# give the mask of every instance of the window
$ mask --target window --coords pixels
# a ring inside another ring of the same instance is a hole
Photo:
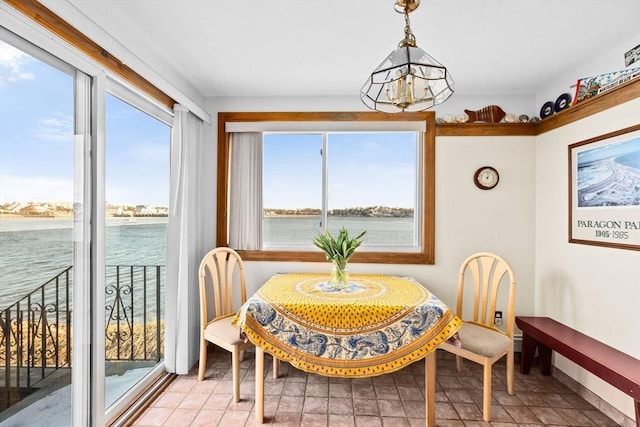
[[[234,229],[229,227],[230,207],[240,190],[230,187],[235,163],[231,161],[233,141],[231,134],[239,129],[262,130],[260,192],[251,197],[259,198],[259,215],[247,216],[262,226],[253,223],[262,239],[255,249],[245,250],[238,248],[245,260],[310,261],[324,261],[324,255],[311,245],[311,239],[320,231],[326,228],[333,232],[344,225],[353,233],[368,230],[363,245],[353,258],[353,262],[430,264],[434,262],[434,198],[435,130],[433,113],[394,114],[367,113],[219,113],[218,169],[218,245],[228,245]],[[299,131],[304,127],[337,129],[329,131]]]
[[[354,234],[367,231],[362,250],[388,251],[392,248],[399,251],[418,252],[420,244],[419,224],[416,220],[419,216],[417,170],[420,151],[420,132],[346,132],[296,133],[267,132],[263,136],[263,170],[262,177],[263,207],[262,248],[266,250],[289,248],[312,249],[311,241],[321,230],[328,229],[334,236],[342,226]]]

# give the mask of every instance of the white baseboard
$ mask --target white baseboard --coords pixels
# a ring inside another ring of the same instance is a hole
[[[521,352],[522,346],[522,334],[514,334],[514,352]]]

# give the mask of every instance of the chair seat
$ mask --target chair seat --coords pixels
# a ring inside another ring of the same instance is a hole
[[[223,343],[227,346],[233,346],[246,344],[240,337],[240,333],[239,329],[231,325],[231,322],[234,316],[227,316],[210,322],[206,327],[204,331],[204,338],[209,341],[218,344]],[[247,346],[252,346],[251,344],[247,344]]]
[[[506,351],[511,345],[511,341],[509,337],[501,333],[482,326],[467,322],[458,330],[462,348],[485,357],[491,358]]]

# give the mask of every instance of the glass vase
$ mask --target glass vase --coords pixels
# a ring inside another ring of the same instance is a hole
[[[329,285],[334,289],[343,289],[349,286],[349,276],[348,269],[346,263],[342,264],[337,262],[333,262],[329,281]]]

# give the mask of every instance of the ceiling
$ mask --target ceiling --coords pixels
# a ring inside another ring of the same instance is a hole
[[[69,0],[67,1],[151,68],[189,85],[203,97],[224,96],[357,95],[368,75],[396,46],[403,37],[404,18],[393,10],[394,0],[116,0],[103,1]],[[613,48],[627,48],[624,44],[639,37],[640,0],[422,0],[420,7],[410,15],[412,29],[419,46],[447,67],[455,80],[457,94],[475,95],[492,94],[533,94],[551,78],[569,74],[578,67],[608,53]],[[619,67],[611,71],[625,68],[622,54]]]

